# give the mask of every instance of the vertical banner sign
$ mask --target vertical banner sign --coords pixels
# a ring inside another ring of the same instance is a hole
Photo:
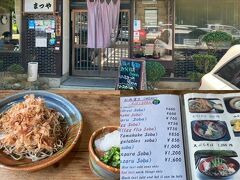
[[[141,30],[141,20],[134,20],[134,31],[138,31]]]
[[[55,8],[55,0],[40,0],[42,1],[36,0],[24,0],[24,12],[27,13],[53,13]]]
[[[61,36],[61,17],[60,16],[56,16],[56,36]]]
[[[141,20],[134,20],[134,41],[135,43],[139,43],[140,41],[140,32],[139,32],[141,29]]]

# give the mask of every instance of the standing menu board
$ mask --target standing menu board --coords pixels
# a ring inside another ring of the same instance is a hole
[[[121,179],[164,179],[185,180],[186,176],[182,133],[180,108],[179,97],[175,95],[160,95],[156,96],[123,97],[121,97],[121,112],[120,116],[121,128],[120,138],[121,136]]]
[[[133,59],[121,59],[120,61],[119,74],[117,86],[117,89],[122,90],[141,90],[145,89],[146,78],[145,67],[145,61]]]

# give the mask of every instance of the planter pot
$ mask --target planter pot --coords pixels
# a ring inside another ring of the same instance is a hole
[[[120,128],[117,126],[106,126],[94,132],[91,137],[89,143],[89,165],[92,171],[98,176],[104,179],[114,180],[115,179],[120,179],[120,169],[112,167],[108,165],[107,165],[101,161],[100,160],[96,152],[94,145],[94,141],[99,138],[103,137],[105,134],[110,133]]]

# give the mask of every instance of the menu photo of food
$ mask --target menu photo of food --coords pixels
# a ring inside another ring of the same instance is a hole
[[[187,139],[186,144],[189,148],[186,153],[189,154],[190,172],[190,180],[212,180],[223,179],[240,180],[239,161],[240,163],[240,143],[239,139],[240,135],[240,113],[237,113],[237,109],[239,105],[239,93],[223,94],[188,93],[184,95],[184,99],[186,124],[185,138]]]
[[[240,119],[235,119],[230,121],[234,135],[234,136],[239,137],[240,137]]]
[[[229,141],[231,138],[227,127],[226,122],[217,120],[198,120],[196,121],[192,121],[191,123],[192,133],[192,137],[194,141]]]
[[[224,98],[224,101],[228,112],[231,113],[240,113],[240,97],[232,97],[230,98]]]
[[[223,107],[222,102],[220,99],[210,98],[209,99],[205,98],[190,98],[188,101],[189,108],[189,112],[194,113],[223,113],[224,111]]]
[[[197,177],[200,179],[205,179],[203,180],[210,179],[233,179],[235,174],[239,171],[239,167],[240,167],[238,160],[238,156],[236,152],[235,151],[227,150],[200,150],[194,153],[195,160],[195,166],[197,173]]]

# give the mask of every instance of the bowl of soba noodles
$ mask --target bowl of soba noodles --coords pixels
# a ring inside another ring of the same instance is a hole
[[[82,117],[80,112],[73,104],[63,97],[59,95],[45,91],[25,91],[6,97],[0,101],[0,166],[7,169],[25,171],[36,171],[54,164],[68,154],[77,142],[82,132]]]

